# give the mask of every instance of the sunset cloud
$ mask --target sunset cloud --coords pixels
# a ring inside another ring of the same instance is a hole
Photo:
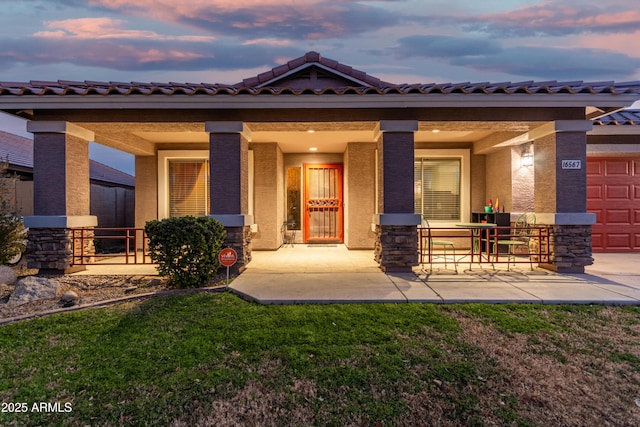
[[[615,6],[594,0],[512,0],[479,2],[472,0],[58,0],[12,1],[12,5],[0,18],[4,30],[0,37],[0,81],[20,78],[51,79],[52,70],[70,73],[63,78],[118,80],[122,74],[141,81],[161,75],[198,76],[224,75],[225,79],[239,81],[313,50],[389,81],[420,81],[423,77],[453,81],[483,81],[533,79],[640,80],[639,54],[635,48],[640,31],[640,11],[635,0],[616,0]]]
[[[52,30],[42,31],[34,33],[34,37],[58,39],[66,38],[89,39],[99,40],[102,39],[122,39],[145,40],[155,40],[160,41],[175,40],[199,42],[210,42],[216,39],[211,36],[172,36],[162,35],[152,31],[134,30],[125,29],[127,23],[123,20],[118,20],[106,18],[80,18],[76,19],[71,19],[52,21],[45,21],[45,27]]]
[[[457,37],[416,35],[400,39],[399,44],[388,52],[400,58],[422,58],[441,61],[448,64],[486,73],[503,73],[537,79],[587,79],[616,78],[628,75],[630,71],[640,68],[640,58],[635,58],[623,53],[603,49],[520,46],[513,48],[505,48],[493,39],[470,39]]]
[[[25,63],[34,65],[70,63],[80,66],[100,67],[118,70],[140,71],[161,70],[226,70],[240,68],[269,67],[275,66],[274,58],[281,56],[292,57],[301,54],[297,50],[285,47],[264,45],[264,44],[238,45],[218,43],[214,46],[207,44],[175,41],[139,40],[73,38],[62,40],[54,38],[35,38],[28,40],[0,41],[0,64]]]
[[[501,13],[485,14],[473,17],[464,18],[470,29],[483,31],[497,37],[545,35],[550,36],[585,33],[620,33],[631,32],[640,30],[640,11],[635,3],[631,8],[625,8],[620,5],[612,8],[608,2],[591,3],[585,2],[542,2],[532,5]]]
[[[623,78],[631,71],[640,68],[640,58],[636,58],[620,53],[598,49],[567,49],[548,47],[520,47],[503,49],[498,53],[473,57],[452,58],[451,64],[470,68],[484,72],[493,72],[497,71],[527,78],[562,80],[609,80]]]
[[[392,49],[399,56],[414,56],[426,58],[453,58],[469,56],[488,55],[497,53],[501,50],[500,46],[497,42],[489,40],[456,37],[435,35],[415,35],[399,39],[399,45]]]
[[[123,14],[157,19],[189,26],[215,34],[233,35],[256,38],[268,38],[273,37],[311,40],[358,34],[394,25],[403,17],[399,14],[357,1],[307,0],[303,2],[294,0],[243,0],[242,2],[226,0],[183,0],[179,2],[172,0],[140,0],[133,3],[127,0],[90,0],[88,4],[113,10]],[[398,0],[378,0],[378,3],[393,3]]]

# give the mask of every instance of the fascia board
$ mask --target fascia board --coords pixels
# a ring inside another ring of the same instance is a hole
[[[68,109],[72,108],[117,109],[278,109],[305,108],[366,109],[399,108],[491,108],[495,107],[512,108],[559,108],[584,107],[596,105],[602,107],[620,107],[628,106],[639,99],[639,94],[597,94],[593,95],[549,94],[534,95],[518,94],[514,95],[502,94],[410,94],[350,95],[238,95],[196,96],[182,95],[164,96],[160,95],[148,96],[114,96],[88,95],[80,97],[63,97],[28,95],[20,96],[0,96],[0,109]]]

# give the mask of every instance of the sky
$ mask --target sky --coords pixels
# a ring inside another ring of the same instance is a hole
[[[501,82],[540,81],[640,81],[640,10],[637,0],[481,0],[140,0],[0,0],[0,81],[58,80],[103,81],[237,83],[313,50],[391,83]],[[18,128],[17,133],[24,134],[24,123],[7,123],[6,117],[0,117],[0,128]],[[92,155],[110,165],[109,155],[97,153],[92,145]],[[120,155],[112,166],[123,168]]]

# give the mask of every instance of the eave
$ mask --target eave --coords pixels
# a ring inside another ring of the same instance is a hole
[[[622,94],[427,94],[376,94],[362,95],[349,94],[339,95],[220,95],[216,96],[162,95],[147,96],[143,95],[123,95],[45,96],[30,95],[12,96],[0,96],[0,109],[9,111],[37,109],[133,109],[228,109],[232,110],[245,109],[315,109],[319,108],[342,109],[434,108],[570,108],[595,106],[601,108],[617,108],[629,106],[640,98],[640,93],[624,93]]]

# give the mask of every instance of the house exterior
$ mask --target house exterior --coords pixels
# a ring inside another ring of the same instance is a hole
[[[251,261],[251,250],[276,250],[283,242],[283,223],[299,243],[343,242],[349,249],[372,249],[383,271],[407,271],[418,262],[418,225],[425,214],[432,224],[450,225],[470,221],[472,212],[481,211],[489,199],[499,199],[506,212],[535,211],[539,223],[552,226],[550,269],[577,272],[592,263],[591,234],[596,215],[587,211],[587,140],[594,119],[619,110],[639,99],[640,82],[561,82],[401,84],[388,83],[313,52],[236,84],[77,82],[73,81],[0,83],[0,110],[29,119],[28,130],[34,134],[34,215],[29,218],[32,266],[65,270],[70,262],[62,249],[56,260],[37,255],[46,244],[66,245],[64,229],[99,226],[89,210],[89,178],[88,141],[95,141],[136,155],[136,227],[142,227],[147,220],[177,215],[210,215],[220,220],[228,231],[227,244],[239,251],[239,270]],[[524,155],[533,154],[533,168],[522,163]]]

